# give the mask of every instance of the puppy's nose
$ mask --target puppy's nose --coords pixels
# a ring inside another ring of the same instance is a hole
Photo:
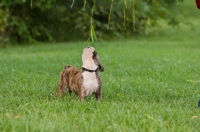
[[[86,47],[89,48],[90,48],[90,46]]]

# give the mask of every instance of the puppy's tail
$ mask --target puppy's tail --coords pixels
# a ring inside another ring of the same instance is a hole
[[[71,65],[67,65],[63,68],[66,69],[70,67],[73,67]]]

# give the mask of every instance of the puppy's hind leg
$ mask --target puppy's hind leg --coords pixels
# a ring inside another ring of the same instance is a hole
[[[61,96],[64,90],[66,90],[66,89],[68,86],[69,85],[65,82],[60,81],[57,91],[57,95]]]
[[[76,93],[78,97],[79,101],[84,101],[84,100],[86,93],[86,92],[82,86],[81,89]]]
[[[60,76],[60,80],[57,91],[57,95],[60,96],[62,95],[63,91],[69,88],[68,84],[65,77],[64,76],[64,71],[63,71]]]

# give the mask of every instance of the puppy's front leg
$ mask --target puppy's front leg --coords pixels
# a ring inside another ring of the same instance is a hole
[[[100,88],[95,94],[96,100],[101,100],[102,98],[102,89]]]

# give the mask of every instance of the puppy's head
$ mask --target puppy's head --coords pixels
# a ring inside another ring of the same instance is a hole
[[[89,47],[89,46],[85,48],[84,48],[82,56],[83,66],[84,68],[84,63],[87,63],[87,65],[93,65],[93,63],[96,67],[97,68],[102,72],[104,71],[104,68],[100,61],[99,57],[97,53],[93,47]],[[85,68],[87,68],[86,66]]]

